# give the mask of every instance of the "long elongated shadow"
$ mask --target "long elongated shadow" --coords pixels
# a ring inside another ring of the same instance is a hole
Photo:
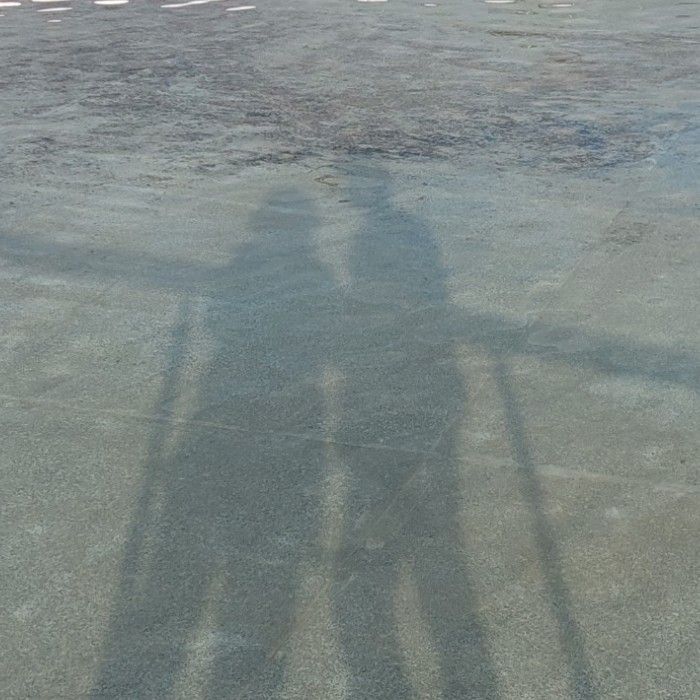
[[[352,239],[349,256],[350,281],[345,295],[346,358],[344,392],[340,400],[339,438],[347,441],[360,434],[374,443],[428,450],[428,458],[356,453],[348,455],[346,462],[355,499],[348,522],[365,519],[362,532],[346,532],[346,550],[337,562],[339,581],[354,580],[335,597],[335,612],[346,661],[352,674],[353,697],[410,697],[423,691],[443,697],[494,699],[499,695],[486,624],[481,615],[473,573],[452,534],[459,529],[459,458],[454,427],[465,411],[469,395],[450,341],[444,337],[446,327],[426,318],[416,327],[410,318],[415,309],[433,306],[450,316],[450,307],[438,245],[426,223],[395,206],[390,176],[371,160],[360,159],[349,171],[351,205],[362,215],[362,223]]]
[[[453,308],[450,312],[453,341],[478,344],[487,349],[507,349],[509,355],[532,355],[544,362],[561,365],[572,364],[603,374],[638,377],[650,381],[682,386],[700,394],[700,360],[695,353],[661,346],[634,342],[605,334],[591,332],[579,327],[538,321],[521,328],[513,328],[511,320],[504,316]],[[145,253],[130,255],[117,251],[101,251],[88,255],[83,246],[60,243],[35,235],[30,238],[3,231],[0,235],[0,253],[5,263],[22,274],[28,271],[41,274],[60,275],[67,279],[116,280],[137,289],[163,289],[186,293],[208,295],[215,299],[220,297],[219,284],[228,274],[226,265],[212,266],[194,263],[182,264],[163,260]],[[581,348],[575,352],[554,352],[529,340],[535,334],[569,339]]]
[[[151,432],[145,458],[146,469],[131,519],[131,524],[122,556],[118,588],[113,599],[112,610],[100,657],[103,661],[98,677],[93,686],[91,697],[97,699],[116,692],[127,692],[130,680],[128,673],[128,660],[135,630],[128,623],[139,617],[138,600],[139,576],[148,562],[144,560],[146,540],[151,533],[161,474],[160,466],[166,458],[166,441],[172,427],[168,422],[155,421]],[[185,300],[179,304],[175,323],[169,338],[170,355],[164,366],[162,387],[154,405],[153,416],[158,417],[166,414],[180,391],[185,354],[190,333],[192,309],[189,301]],[[181,658],[172,658],[173,668],[179,666]],[[175,647],[181,653],[183,649]]]
[[[270,642],[288,629],[299,555],[316,529],[315,486],[321,462],[307,443],[272,436],[277,421],[294,420],[303,405],[307,418],[314,426],[322,422],[320,392],[326,323],[311,324],[333,292],[333,278],[317,259],[311,242],[316,220],[295,191],[272,193],[250,223],[253,241],[236,249],[219,279],[222,304],[201,311],[196,331],[208,339],[209,361],[194,368],[189,356],[194,338],[192,305],[183,302],[173,330],[171,355],[164,367],[164,383],[154,409],[154,418],[172,416],[175,400],[187,396],[187,417],[202,416],[203,422],[184,423],[171,441],[168,420],[156,421],[148,448],[143,480],[125,545],[116,596],[103,647],[101,666],[92,691],[92,697],[171,697],[180,683],[211,699],[240,697],[249,686],[260,690],[260,697],[273,695],[282,675],[282,664],[271,664],[265,654]],[[264,434],[259,436],[206,426],[235,426],[245,421]]]
[[[505,359],[501,355],[495,354],[494,372],[505,415],[506,429],[512,454],[517,465],[521,491],[529,507],[532,518],[534,534],[540,565],[548,591],[548,600],[557,623],[560,646],[564,653],[569,668],[572,697],[578,700],[594,700],[597,695],[590,665],[587,657],[583,636],[572,610],[571,594],[564,579],[561,557],[555,536],[543,511],[543,492],[535,471],[531,450],[529,446],[520,403],[513,387]]]

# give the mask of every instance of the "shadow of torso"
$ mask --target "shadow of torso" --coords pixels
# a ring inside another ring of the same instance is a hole
[[[293,609],[294,583],[298,562],[317,527],[314,488],[323,467],[322,456],[303,435],[323,423],[322,373],[335,314],[333,278],[312,252],[311,239],[316,222],[297,191],[273,192],[251,223],[251,242],[236,249],[229,265],[216,273],[218,293],[198,316],[185,301],[173,334],[173,352],[165,369],[162,394],[154,413],[163,418],[151,439],[140,498],[128,539],[110,629],[104,645],[102,670],[92,695],[162,697],[193,692],[202,697],[238,697],[252,681],[272,693],[280,675],[274,668],[264,680],[261,669],[271,670],[266,655],[278,637],[285,635]],[[193,367],[188,345],[198,333],[208,349],[208,362],[201,368]]]

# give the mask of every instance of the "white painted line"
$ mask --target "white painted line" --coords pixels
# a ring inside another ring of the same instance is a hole
[[[94,4],[99,6],[112,7],[120,6],[128,4],[129,0],[94,0]]]
[[[188,0],[185,2],[164,4],[159,7],[164,8],[179,8],[188,6],[208,4],[211,2],[219,2],[224,0]]]
[[[241,6],[226,8],[226,11],[231,12],[236,11],[240,11],[256,9],[256,5],[247,5],[245,6]]]
[[[37,12],[45,13],[50,12],[61,12],[68,11],[72,9],[71,7],[54,7],[50,8],[45,8],[37,10]]]
[[[7,7],[17,7],[21,5],[21,3],[20,2],[10,1],[2,1],[4,2],[0,2],[0,7],[4,8]]]

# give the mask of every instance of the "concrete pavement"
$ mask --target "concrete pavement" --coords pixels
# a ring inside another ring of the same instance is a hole
[[[135,3],[113,10],[80,4],[52,25],[30,5],[4,9],[0,19],[2,172],[0,244],[0,475],[2,491],[0,695],[4,698],[583,698],[694,698],[698,696],[700,353],[697,199],[699,15],[689,3],[634,2],[516,3],[390,2],[271,2],[237,13],[216,2],[171,10]]]

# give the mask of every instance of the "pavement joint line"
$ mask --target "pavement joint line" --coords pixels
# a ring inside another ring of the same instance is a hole
[[[82,407],[59,401],[48,399],[38,399],[30,397],[22,397],[0,393],[0,400],[26,404],[30,404],[34,407],[58,407],[74,413],[97,414],[118,418],[143,420],[159,423],[168,423],[174,425],[208,428],[257,436],[271,436],[288,438],[317,443],[321,445],[334,445],[354,449],[363,449],[392,452],[409,455],[430,457],[435,456],[432,452],[423,450],[414,450],[375,443],[365,444],[331,440],[307,434],[273,430],[261,431],[228,424],[218,423],[210,421],[179,419],[163,414],[157,415],[92,407]]]
[[[615,227],[620,219],[630,206],[630,201],[626,201],[612,217],[608,223],[602,227],[596,239],[585,245],[581,253],[572,266],[556,290],[556,297],[550,299],[539,311],[534,319],[532,320],[530,325],[535,325],[542,322],[547,313],[554,307],[557,300],[567,289],[573,283],[577,280],[577,276],[581,269],[586,264],[600,252],[603,245],[602,242],[603,237]]]
[[[261,437],[266,435],[301,440],[330,446],[391,452],[424,457],[423,461],[396,489],[397,496],[426,465],[430,458],[444,458],[437,450],[443,437],[459,418],[453,419],[434,442],[435,447],[427,451],[414,450],[378,444],[368,444],[350,443],[290,432],[270,431],[257,431],[241,427],[206,421],[197,421],[178,419],[165,415],[151,415],[134,412],[76,406],[56,400],[21,397],[15,395],[0,393],[0,400],[25,404],[22,408],[45,407],[58,407],[72,412],[106,416],[130,420],[139,420],[185,426],[203,427]],[[659,491],[670,491],[690,495],[700,494],[700,485],[674,482],[658,482],[626,476],[620,476],[587,470],[578,470],[555,464],[536,464],[532,467],[541,476],[557,479],[573,480],[578,479],[633,486],[643,486]],[[490,460],[484,455],[485,460],[494,468],[519,468],[512,460]],[[375,523],[397,501],[393,501],[371,522]],[[485,379],[478,388],[477,393],[485,383]],[[465,459],[470,458],[474,455],[465,455]]]

